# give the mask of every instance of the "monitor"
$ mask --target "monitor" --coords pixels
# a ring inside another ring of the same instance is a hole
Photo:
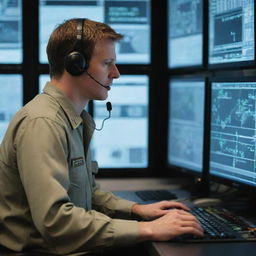
[[[209,48],[208,63],[211,65],[223,64],[227,65],[230,63],[237,63],[241,65],[249,64],[255,60],[255,37],[254,32],[255,20],[254,15],[255,9],[254,4],[254,0],[234,0],[230,1],[214,0],[209,0]]]
[[[211,121],[210,144],[210,157],[209,170],[210,178],[217,178],[226,183],[236,185],[247,185],[255,187],[256,185],[256,79],[253,82],[249,81],[237,82],[239,81],[225,81],[220,82],[216,81],[211,83]]]
[[[176,78],[170,80],[169,87],[169,117],[168,124],[169,122],[168,133],[168,166],[178,167],[181,170],[190,171],[195,174],[201,174],[203,169],[204,127],[205,90],[205,79],[188,79]]]
[[[168,57],[169,68],[180,68],[196,66],[201,66],[203,63],[203,0],[169,0],[169,6],[168,10],[169,14],[169,26],[168,48],[169,52]]]
[[[124,0],[120,1],[114,0],[97,0],[93,1],[87,0],[39,0],[39,39],[40,43],[39,48],[39,55],[41,64],[47,62],[46,48],[50,34],[56,26],[56,24],[60,24],[65,20],[72,18],[86,18],[108,24],[116,31],[124,36],[122,40],[118,41],[116,45],[117,63],[120,64],[149,64],[151,59],[151,0]],[[0,2],[0,19],[1,17],[1,0]],[[1,19],[0,21],[0,33],[1,31]]]
[[[99,132],[95,131],[91,145],[93,156],[93,158],[97,160],[100,168],[110,168],[114,169],[123,168],[148,168],[148,116],[149,100],[148,96],[149,88],[149,77],[145,75],[122,75],[121,77],[113,82],[113,89],[107,100],[111,102],[113,107],[111,113],[111,118],[105,122],[103,130]],[[106,102],[102,101],[93,101],[93,115],[97,128],[101,127],[103,121],[108,115],[106,108]]]

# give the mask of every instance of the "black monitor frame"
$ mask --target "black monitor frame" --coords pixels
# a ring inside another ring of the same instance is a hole
[[[202,173],[195,170],[181,166],[169,163],[168,156],[169,145],[167,146],[166,155],[166,161],[167,171],[171,176],[173,173],[177,173],[182,176],[190,176],[194,178],[199,186],[195,192],[201,192],[204,194],[208,194],[208,178],[209,156],[208,151],[209,153],[209,144],[207,139],[209,132],[209,99],[210,93],[209,87],[208,78],[201,76],[193,76],[189,77],[179,76],[174,76],[169,78],[169,84],[168,88],[170,88],[170,84],[172,80],[176,81],[174,80],[189,82],[189,81],[193,82],[200,81],[204,82],[204,111],[203,126],[204,124],[203,138],[202,161]],[[168,115],[167,120],[169,120],[170,113],[169,114],[170,104],[170,98],[169,96],[168,105]],[[168,128],[167,139],[167,144],[169,139],[169,121],[165,123],[167,123]],[[168,96],[170,93],[168,89]]]
[[[221,77],[216,78],[212,78],[208,80],[208,86],[210,90],[209,93],[209,127],[208,138],[206,138],[209,143],[208,154],[208,161],[209,165],[206,173],[205,174],[205,179],[209,182],[215,182],[221,184],[226,185],[230,187],[237,188],[242,191],[252,191],[250,190],[256,191],[256,184],[255,186],[251,185],[241,182],[233,180],[229,180],[228,178],[222,177],[215,175],[210,174],[210,154],[211,134],[211,111],[212,91],[212,83],[217,82],[224,82],[222,83],[229,82],[252,82],[256,83],[256,76],[249,76],[247,77],[236,77],[230,78],[232,77],[227,77],[219,78]]]
[[[209,7],[208,7],[207,11],[208,15],[208,20],[207,25],[208,23],[207,36],[208,39],[207,44],[207,66],[209,70],[213,70],[222,68],[227,69],[232,69],[247,68],[251,68],[256,65],[256,4],[254,1],[254,60],[242,61],[235,62],[221,63],[210,64],[209,61],[209,48],[210,50],[209,43],[210,43],[209,38],[209,31],[210,33],[209,24],[210,26],[209,17]],[[207,0],[209,6],[210,6],[209,1],[211,0]]]
[[[169,64],[169,17],[167,21],[168,24],[166,34],[167,32],[167,42],[168,48],[167,46],[168,55],[167,59],[168,69],[172,71],[173,72],[189,72],[199,70],[203,70],[206,68],[208,61],[207,55],[208,51],[208,28],[207,24],[204,20],[208,20],[208,6],[207,1],[202,0],[202,62],[201,64],[193,65],[185,65],[177,67],[170,67]],[[168,18],[169,16],[169,9],[171,5],[170,0],[168,0],[167,16]]]

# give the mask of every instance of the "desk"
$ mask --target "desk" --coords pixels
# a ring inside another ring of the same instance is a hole
[[[142,245],[147,251],[150,256],[252,256],[256,255],[256,243],[254,242],[221,243],[181,243],[159,242],[147,242]],[[137,179],[116,179],[118,180],[110,179],[103,179],[99,180],[102,189],[110,190],[114,191],[119,190],[128,190],[151,189],[178,189],[180,184],[184,185],[184,180],[174,179],[168,179],[141,178]]]
[[[156,189],[178,189],[182,187],[180,186],[186,186],[189,182],[190,181],[183,178],[142,178],[137,178],[96,178],[96,182],[100,185],[101,190],[114,191],[126,190],[129,191],[137,190]]]
[[[188,244],[161,242],[146,242],[145,246],[150,256],[252,256],[256,255],[256,243],[252,242],[248,242],[228,243],[202,243]]]
[[[252,242],[248,243],[200,243],[196,243],[192,244],[163,242],[148,242],[138,245],[142,248],[140,249],[135,248],[137,253],[130,253],[126,254],[126,249],[117,251],[117,254],[110,254],[107,256],[119,255],[126,256],[124,255],[159,256],[252,256],[256,255],[256,243]],[[126,179],[96,179],[102,190],[110,190],[114,191],[121,190],[128,190],[151,189],[178,189],[181,184],[184,185],[184,180],[178,179],[140,178],[133,179],[130,178]],[[0,250],[0,256],[39,256],[44,254],[11,253],[6,252]]]

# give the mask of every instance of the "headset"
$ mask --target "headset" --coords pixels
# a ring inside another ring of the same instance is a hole
[[[74,44],[74,49],[67,55],[66,56],[64,60],[64,66],[67,72],[73,76],[78,76],[82,74],[87,70],[89,65],[88,61],[84,55],[83,52],[82,42],[83,34],[83,25],[85,20],[86,22],[86,19],[76,19],[77,23],[77,32],[75,46]]]

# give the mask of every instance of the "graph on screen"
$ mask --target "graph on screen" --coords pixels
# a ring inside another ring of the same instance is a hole
[[[216,0],[210,0],[209,3],[209,64],[217,64],[235,62],[253,61],[254,59],[255,44],[254,39],[254,0],[232,0],[228,1]]]
[[[212,174],[236,181],[256,185],[256,102],[256,82],[246,82],[226,83],[212,83],[212,90],[211,125],[210,167],[210,174]]]

